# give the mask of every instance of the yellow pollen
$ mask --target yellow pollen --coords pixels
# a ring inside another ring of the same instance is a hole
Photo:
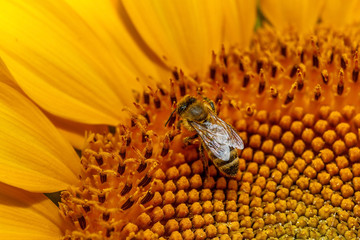
[[[360,117],[358,76],[359,72],[358,48],[359,28],[353,25],[346,34],[319,25],[312,36],[299,36],[293,32],[286,32],[280,35],[269,29],[260,29],[255,35],[249,51],[233,48],[228,50],[223,47],[218,56],[213,52],[207,77],[191,76],[175,68],[168,88],[146,88],[134,104],[136,111],[127,110],[132,120],[117,127],[115,133],[89,133],[81,160],[83,166],[79,185],[70,188],[62,193],[61,214],[73,227],[67,230],[64,239],[269,239],[320,239],[325,236],[329,239],[360,239],[360,159]],[[191,141],[184,141],[184,137],[190,137],[194,134],[184,128],[177,113],[170,116],[176,105],[186,94],[199,99],[207,97],[213,101],[219,118],[232,125],[244,142],[245,148],[238,152],[238,171],[235,177],[227,177],[212,162],[210,154],[199,150],[202,139],[198,137]],[[205,164],[202,153],[209,166]]]

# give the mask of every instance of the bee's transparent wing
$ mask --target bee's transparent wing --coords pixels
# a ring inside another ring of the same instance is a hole
[[[208,122],[201,124],[194,122],[190,122],[191,126],[195,129],[209,150],[218,158],[224,161],[228,161],[230,158],[230,154],[231,150],[229,145],[226,142],[227,135],[224,130],[222,126],[218,125]]]
[[[226,144],[234,148],[242,150],[244,148],[244,144],[241,138],[235,130],[228,124],[216,115],[211,111],[209,111],[212,121],[218,125],[222,126],[227,136],[226,139]]]

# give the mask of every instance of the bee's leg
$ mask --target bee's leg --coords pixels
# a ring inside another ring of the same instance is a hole
[[[197,133],[193,135],[194,136],[186,137],[184,138],[183,141],[186,146],[191,145],[193,140],[197,138],[198,138],[198,134]]]
[[[199,149],[199,150],[201,157],[204,167],[204,170],[206,174],[206,177],[209,178],[210,176],[208,165],[208,161],[205,156],[204,152],[204,148],[203,144],[200,144]]]
[[[180,130],[181,128],[181,127],[183,120],[182,119],[178,121],[176,127],[177,125],[177,129]]]

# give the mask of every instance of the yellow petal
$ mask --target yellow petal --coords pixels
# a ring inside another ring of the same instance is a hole
[[[14,239],[39,240],[58,239],[63,236],[64,222],[59,214],[59,209],[48,199],[42,194],[26,192],[26,191],[19,189],[0,183],[0,233],[1,239]]]
[[[264,15],[271,23],[275,28],[279,30],[283,30],[291,28],[297,31],[304,33],[311,31],[319,19],[320,13],[323,7],[324,1],[322,0],[317,1],[307,0],[290,0],[292,1],[284,0],[260,0],[260,8]]]
[[[135,78],[144,76],[138,71],[144,68],[148,75],[157,74],[157,69],[151,70],[153,65],[141,51],[136,50],[136,44],[131,44],[130,37],[126,35],[126,31],[119,21],[116,11],[110,1],[69,1],[68,5],[65,1],[40,1],[31,0],[18,2],[0,1],[2,12],[0,16],[0,53],[13,76],[23,90],[38,104],[47,111],[60,117],[80,122],[94,124],[117,124],[126,114],[120,110],[124,104],[131,105],[133,98],[131,89],[137,89],[141,86]]]
[[[130,72],[129,77],[125,79],[120,79],[120,81],[124,81],[125,84],[129,84],[129,80],[133,80],[139,76],[140,83],[149,85],[154,84],[153,81],[164,81],[163,77],[169,75],[169,72],[162,63],[160,59],[156,59],[154,53],[146,51],[138,46],[136,40],[128,32],[129,30],[127,25],[119,19],[118,9],[118,5],[114,4],[114,0],[93,0],[95,1],[81,0],[74,1],[72,0],[65,0],[72,7],[91,28],[101,40],[103,44],[107,46],[108,52],[105,54],[111,54],[118,62],[120,66],[113,66],[116,68],[121,68],[119,72],[123,78],[127,77],[123,72]],[[121,92],[124,88],[119,83],[119,76],[115,76],[110,79],[110,85]],[[130,84],[131,89],[136,89],[140,86]],[[167,84],[168,80],[169,79],[165,78]]]
[[[256,0],[225,0],[227,1],[222,1],[224,10],[223,11],[225,19],[224,28],[225,31],[224,42],[231,46],[233,45],[237,45],[240,47],[248,47],[251,39],[252,33],[254,32],[254,28],[256,17]]]
[[[0,83],[0,155],[0,181],[10,185],[34,192],[55,192],[66,188],[68,184],[76,183],[78,174],[80,170],[80,162],[75,152],[70,145],[60,134],[54,126],[38,108],[29,100],[17,91],[4,83]]]
[[[80,150],[82,150],[84,146],[85,142],[85,133],[87,132],[91,132],[102,133],[108,131],[108,126],[102,125],[92,125],[74,122],[67,120],[48,114],[46,116],[49,118],[52,123],[56,126],[58,130],[69,143],[74,147]]]
[[[345,1],[337,0],[327,0],[322,14],[322,20],[325,24],[329,24],[333,26],[339,27],[343,26],[347,24],[353,23],[360,20],[360,16],[359,12],[360,6],[360,1],[358,0],[349,0]]]
[[[122,3],[128,17],[146,44],[157,53],[158,57],[162,59],[171,67],[176,66],[184,69],[186,73],[202,72],[206,70],[211,57],[211,51],[215,49],[216,53],[220,48],[223,34],[222,29],[223,20],[222,5],[221,1],[207,1],[205,5],[203,1],[181,0],[175,0],[171,1],[165,0],[159,0],[155,1],[149,0],[136,1],[130,0],[124,0]]]
[[[6,84],[19,91],[19,92],[23,92],[22,91],[18,85],[16,83],[13,77],[9,71],[7,67],[1,58],[0,59],[0,82],[2,82]]]

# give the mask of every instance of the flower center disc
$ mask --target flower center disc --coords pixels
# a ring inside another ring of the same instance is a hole
[[[339,235],[351,240],[359,237],[360,199],[360,153],[359,144],[360,114],[358,102],[360,89],[358,84],[359,66],[358,58],[359,28],[355,26],[345,34],[320,26],[315,31],[315,35],[301,37],[292,32],[279,35],[268,29],[260,29],[255,36],[249,50],[244,51],[234,48],[214,54],[207,76],[190,78],[175,70],[170,89],[161,87],[144,91],[136,104],[138,112],[131,112],[131,124],[117,126],[115,133],[89,133],[87,147],[83,151],[81,161],[83,168],[79,184],[62,193],[61,211],[64,217],[72,223],[73,228],[68,230],[64,239],[202,239],[210,238],[225,239],[266,239],[270,238],[293,239],[319,239],[322,235],[334,240]],[[245,148],[239,152],[239,170],[235,178],[226,177],[213,165],[209,155],[205,156],[209,163],[208,177],[198,150],[201,139],[188,146],[183,143],[184,137],[194,135],[183,127],[176,129],[179,118],[172,117],[165,128],[165,123],[174,109],[173,102],[177,102],[187,94],[200,99],[204,96],[213,100],[219,117],[236,129],[245,143]]]

